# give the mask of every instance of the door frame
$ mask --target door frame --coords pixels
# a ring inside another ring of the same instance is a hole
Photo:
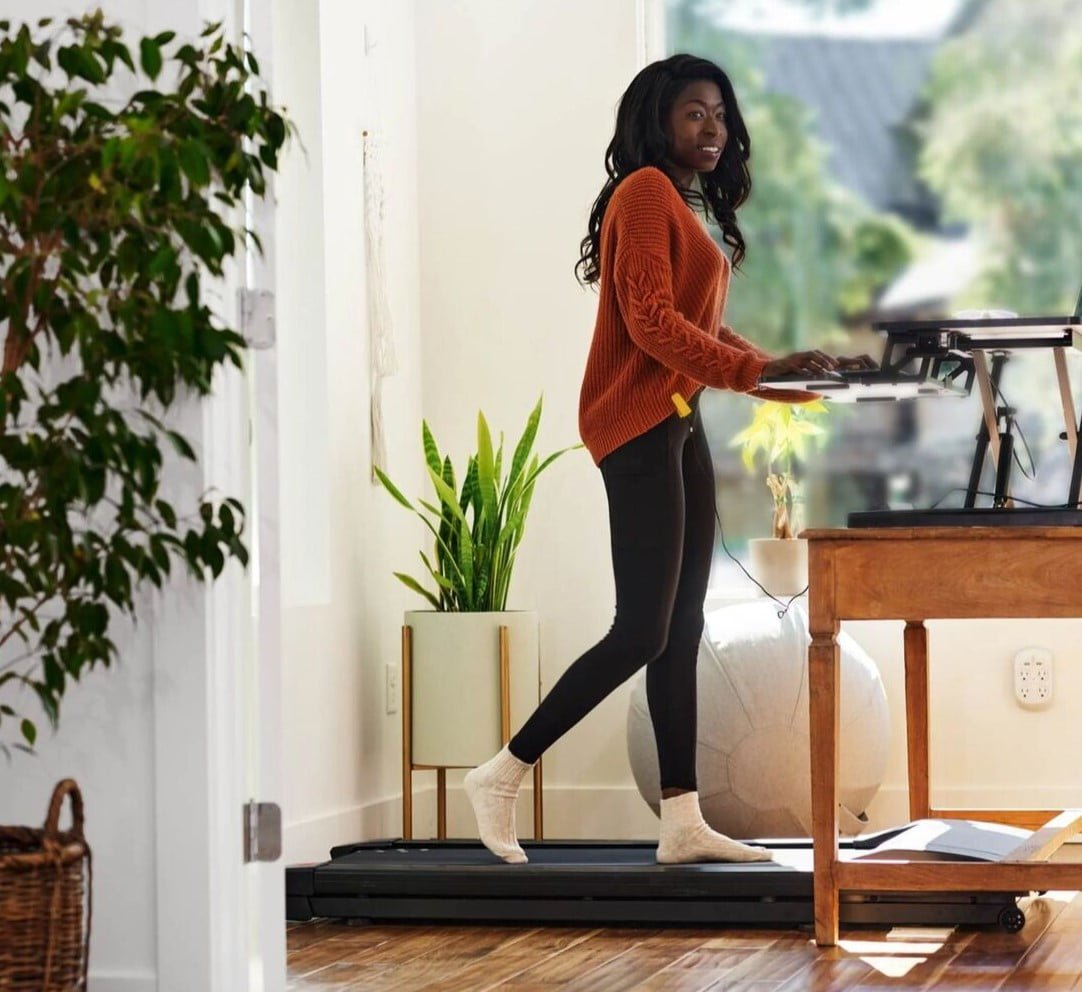
[[[250,801],[282,803],[281,716],[280,576],[278,555],[277,360],[273,344],[247,350],[244,370],[221,369],[213,393],[192,411],[191,436],[201,439],[200,474],[193,496],[208,488],[241,498],[248,512],[245,538],[251,557],[247,571],[234,562],[211,584],[180,583],[154,620],[155,809],[158,985],[159,992],[280,992],[285,986],[284,872],[280,862],[245,863],[243,806]],[[248,224],[259,232],[265,254],[240,258],[214,290],[219,315],[233,327],[241,327],[240,288],[274,291],[274,186],[269,182],[266,198],[253,202]],[[197,0],[201,21],[223,21],[234,44],[247,36],[259,59],[263,84],[273,88],[271,0]]]

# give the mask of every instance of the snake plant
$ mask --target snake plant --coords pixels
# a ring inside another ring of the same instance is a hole
[[[379,468],[375,470],[379,481],[400,504],[418,515],[435,539],[431,558],[421,550],[420,558],[436,587],[433,592],[412,576],[399,572],[393,573],[403,584],[426,599],[436,611],[451,612],[504,611],[516,552],[524,535],[526,519],[538,476],[559,456],[582,445],[561,449],[542,459],[532,452],[543,405],[539,399],[515,448],[508,473],[503,476],[503,433],[494,452],[491,430],[482,412],[478,412],[476,453],[469,455],[460,491],[450,457],[441,454],[427,421],[422,421],[422,442],[427,471],[436,492],[439,505],[419,498],[419,510]]]

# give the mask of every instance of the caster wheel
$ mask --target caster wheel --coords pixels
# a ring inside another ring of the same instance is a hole
[[[1023,929],[1025,922],[1025,915],[1023,911],[1016,906],[1003,908],[999,914],[998,921],[1001,928],[1008,933],[1017,933]]]

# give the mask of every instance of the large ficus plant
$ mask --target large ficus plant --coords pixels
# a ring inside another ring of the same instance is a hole
[[[253,235],[243,227],[243,197],[263,194],[289,127],[254,82],[259,70],[254,56],[226,42],[220,25],[209,25],[199,38],[181,41],[168,31],[126,46],[121,30],[98,13],[56,25],[45,19],[31,26],[0,21],[0,333],[4,338],[0,382],[0,746],[32,747],[38,730],[27,709],[35,700],[55,726],[66,687],[96,665],[109,665],[118,653],[110,632],[117,617],[134,614],[136,592],[148,583],[160,587],[178,561],[201,580],[219,576],[229,559],[248,560],[242,537],[244,510],[236,500],[203,495],[190,506],[173,506],[160,486],[169,451],[193,462],[197,456],[186,438],[168,426],[167,408],[184,394],[208,394],[217,367],[242,364],[243,339],[220,321],[204,301],[205,288]]]
[[[503,433],[494,452],[491,432],[483,413],[478,413],[476,454],[469,454],[460,492],[450,457],[441,454],[428,424],[422,421],[422,442],[428,475],[435,489],[440,505],[419,499],[423,512],[415,507],[380,469],[375,469],[380,482],[399,503],[419,515],[434,538],[433,560],[420,550],[420,557],[436,588],[432,592],[408,574],[394,572],[395,576],[439,611],[480,612],[504,610],[517,550],[524,534],[526,519],[538,476],[559,456],[582,445],[561,449],[542,459],[532,452],[542,411],[542,400],[533,408],[504,477]]]

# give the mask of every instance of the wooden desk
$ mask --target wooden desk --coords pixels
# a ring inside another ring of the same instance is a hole
[[[811,643],[809,658],[811,781],[814,858],[814,902],[816,941],[821,946],[838,942],[839,891],[1013,891],[1082,889],[1082,864],[1050,864],[1045,861],[1069,836],[1082,830],[1082,815],[1077,811],[933,809],[929,797],[927,618],[1082,617],[1082,528],[957,528],[812,530],[801,535],[809,539],[809,603]],[[838,804],[839,652],[836,639],[842,619],[904,619],[904,641],[908,774],[910,818],[947,817],[1001,822],[1038,830],[1005,860],[998,863],[877,861],[838,861]]]

